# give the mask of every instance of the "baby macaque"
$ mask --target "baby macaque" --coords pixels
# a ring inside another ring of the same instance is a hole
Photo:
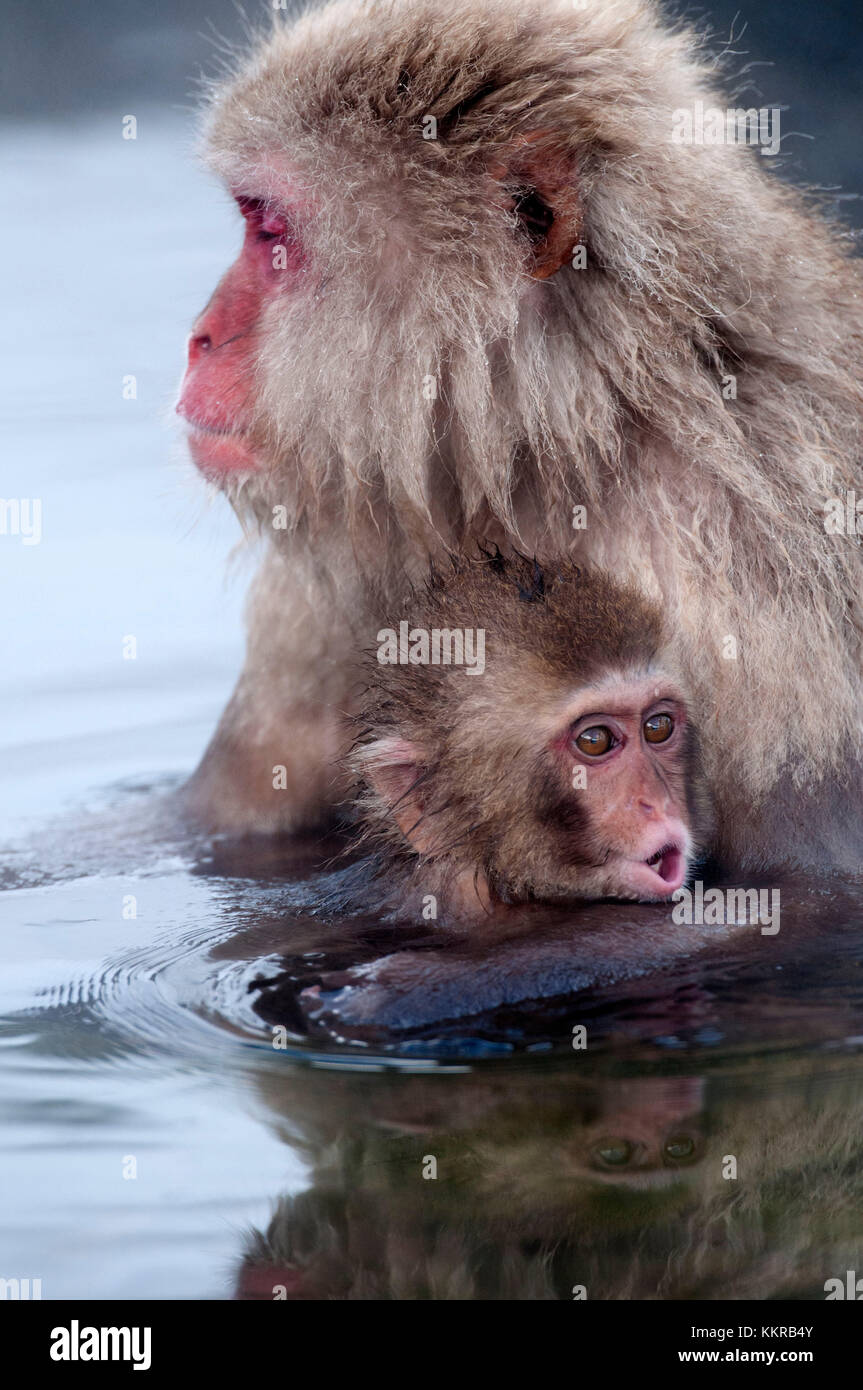
[[[404,903],[406,893],[431,894],[450,916],[467,919],[491,912],[497,904],[564,903],[589,897],[663,902],[684,884],[709,826],[708,802],[686,687],[672,655],[658,606],[599,571],[583,570],[568,561],[550,564],[483,552],[477,560],[457,560],[449,574],[433,573],[425,594],[414,594],[407,607],[409,621],[381,631],[351,762],[362,783],[360,802],[367,837],[379,846],[391,897]]]

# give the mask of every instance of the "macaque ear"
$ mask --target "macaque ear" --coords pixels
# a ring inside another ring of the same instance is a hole
[[[391,811],[393,818],[407,841],[418,854],[432,853],[434,848],[431,834],[423,820],[424,807],[420,782],[424,765],[423,751],[407,740],[394,737],[379,738],[361,749],[356,761],[359,770],[369,786]]]
[[[550,131],[535,131],[519,136],[512,146],[508,161],[494,160],[489,170],[503,192],[506,207],[517,215],[524,235],[531,245],[533,258],[531,273],[534,279],[548,279],[571,260],[573,250],[580,240],[582,220],[573,167],[570,161],[556,149]]]

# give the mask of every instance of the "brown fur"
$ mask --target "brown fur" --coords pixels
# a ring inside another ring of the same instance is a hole
[[[672,1065],[667,1056],[647,1075],[604,1051],[595,1069],[581,1052],[575,1065],[545,1055],[539,1065],[466,1067],[462,1076],[401,1076],[275,1068],[257,1073],[275,1130],[307,1164],[312,1178],[306,1191],[281,1198],[266,1232],[250,1237],[238,1279],[237,1297],[361,1300],[573,1300],[575,1287],[585,1286],[588,1300],[730,1300],[805,1303],[825,1298],[825,1279],[860,1270],[859,1214],[863,1200],[863,1172],[858,1161],[863,1106],[859,1070],[849,1058],[810,1057],[799,1047],[738,1054],[732,1067]],[[631,1162],[604,1171],[598,1155],[612,1136],[632,1143]],[[662,1158],[665,1141],[683,1135],[694,1142],[692,1159],[674,1165]],[[436,1155],[441,1181],[423,1181],[427,1155]],[[736,1155],[741,1181],[728,1181],[727,1154]]]
[[[367,662],[368,685],[358,720],[362,729],[351,761],[365,784],[360,798],[366,841],[383,850],[390,896],[402,903],[432,892],[448,914],[475,917],[498,902],[561,901],[608,896],[649,900],[655,892],[633,884],[621,869],[620,855],[643,860],[668,839],[666,814],[698,841],[707,830],[707,807],[692,718],[684,727],[685,697],[655,604],[599,575],[564,562],[542,568],[534,561],[489,556],[456,562],[404,605],[409,631],[483,629],[484,668],[470,675],[464,665]],[[598,725],[614,694],[627,695],[647,679],[654,695],[673,690],[681,706],[678,743],[642,755],[635,740],[607,765],[574,761],[567,737],[584,712]],[[643,813],[638,798],[647,794],[662,799],[665,815]],[[571,775],[577,766],[586,773],[586,786],[574,789]],[[646,762],[659,764],[660,783]]]
[[[296,741],[293,699],[269,681],[275,663],[287,688],[298,671],[322,717],[307,746],[310,765],[330,757],[355,653],[347,629],[368,641],[371,588],[396,593],[402,565],[415,579],[429,556],[484,535],[541,555],[570,551],[661,599],[704,719],[705,762],[718,799],[717,851],[736,864],[785,856],[782,829],[769,840],[759,831],[762,808],[779,777],[798,790],[820,785],[831,805],[858,765],[861,731],[861,558],[856,538],[824,534],[823,501],[860,485],[862,303],[860,270],[845,239],[794,191],[771,177],[760,153],[735,146],[681,146],[670,142],[673,110],[716,100],[715,71],[689,30],[670,31],[644,0],[589,0],[579,7],[547,0],[343,0],[273,32],[214,94],[207,122],[209,160],[236,190],[289,203],[312,263],[304,291],[270,305],[260,366],[256,438],[270,465],[233,495],[269,529],[274,505],[286,505],[291,525],[271,537],[302,575],[317,569],[312,609],[328,643],[310,672],[283,587],[261,603],[256,622],[269,630],[266,659],[253,647],[242,688],[195,783],[199,805],[222,799],[223,823],[267,828],[308,823],[326,806],[320,794],[278,799],[264,777],[255,791],[239,792],[246,711],[262,707],[286,762]],[[588,267],[531,280],[532,247],[510,205],[496,195],[501,165],[523,186],[525,137],[536,137],[531,167],[558,184],[565,170],[577,201]],[[856,836],[827,850],[835,862],[855,862]],[[736,374],[737,400],[721,398],[722,374]],[[572,530],[571,507],[587,505],[587,530]],[[425,115],[438,118],[438,140],[420,138]],[[737,639],[737,659],[723,659],[726,636]],[[437,379],[437,399],[424,395],[425,378]],[[805,834],[792,853],[806,859]]]

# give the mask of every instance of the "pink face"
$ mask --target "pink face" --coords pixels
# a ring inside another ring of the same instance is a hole
[[[578,796],[587,807],[591,822],[607,852],[607,864],[622,888],[646,899],[667,898],[686,881],[692,842],[687,824],[685,706],[672,687],[665,688],[650,680],[586,693],[564,740],[557,740],[558,746],[585,775]]]
[[[257,199],[239,195],[236,199],[245,220],[244,243],[237,259],[221,280],[208,304],[194,326],[188,345],[188,363],[176,410],[189,423],[189,447],[195,463],[204,474],[216,483],[258,467],[251,434],[255,374],[262,316],[271,300],[288,289],[304,265],[304,253],[284,212]]]

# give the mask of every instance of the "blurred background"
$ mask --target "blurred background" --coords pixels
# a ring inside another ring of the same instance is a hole
[[[159,102],[182,108],[193,92],[195,76],[212,71],[219,44],[235,42],[244,32],[244,13],[253,22],[270,11],[270,0],[246,0],[243,7],[231,0],[149,0],[145,3],[116,4],[114,0],[87,0],[69,4],[56,0],[4,0],[0,105],[3,115],[37,119],[75,112],[101,114],[143,102]],[[667,0],[665,11],[708,29],[737,55],[735,65],[761,94],[760,103],[788,105],[782,153],[809,182],[860,192],[862,154],[858,134],[863,107],[863,25],[859,0],[720,0],[700,6]],[[860,209],[852,206],[850,215],[863,222]]]

